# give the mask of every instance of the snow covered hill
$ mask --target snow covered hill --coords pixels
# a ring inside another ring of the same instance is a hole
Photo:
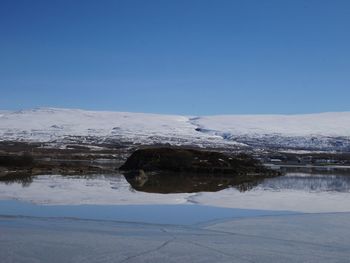
[[[228,146],[236,146],[240,147],[249,146],[261,148],[277,148],[320,150],[335,150],[350,151],[350,112],[300,115],[235,115],[192,117],[188,116],[98,111],[89,111],[73,109],[38,108],[29,110],[13,111],[0,111],[0,140],[30,141],[63,143],[68,142],[102,142],[118,140],[119,141],[149,144],[158,143],[168,143],[176,145],[194,145],[219,147]]]
[[[197,130],[209,134],[221,136],[224,140],[240,142],[254,147],[273,148],[301,149],[312,150],[343,151],[350,151],[350,112],[336,112],[332,113],[309,114],[301,115],[229,115],[200,117],[192,119],[192,123],[198,127]]]

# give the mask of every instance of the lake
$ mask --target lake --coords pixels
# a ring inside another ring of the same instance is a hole
[[[133,186],[122,174],[106,175],[71,176],[53,175],[41,175],[14,181],[0,182],[0,215],[51,217],[67,217],[82,218],[94,220],[110,220],[155,223],[184,224],[192,224],[227,218],[271,215],[293,213],[345,212],[350,210],[350,169],[313,169],[305,168],[283,168],[284,176],[268,178],[251,182],[239,182],[209,178],[191,178],[172,180],[166,177],[151,179]],[[197,191],[185,192],[189,189],[197,189]]]

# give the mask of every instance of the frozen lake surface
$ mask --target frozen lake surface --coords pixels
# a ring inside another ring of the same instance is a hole
[[[2,262],[141,262],[322,262],[348,262],[350,255],[350,236],[349,219],[350,177],[347,171],[312,171],[298,170],[287,172],[284,176],[233,186],[214,192],[181,193],[159,194],[167,186],[166,182],[159,182],[159,189],[155,188],[136,191],[122,175],[67,176],[55,175],[44,175],[25,180],[0,183],[0,253]]]
[[[73,206],[69,205],[58,205],[43,206],[12,200],[8,201],[0,201],[1,215],[10,216],[52,218],[69,218],[95,220],[109,221],[128,222],[154,224],[177,225],[194,225],[234,218],[240,218],[255,217],[271,215],[279,215],[296,214],[291,212],[279,211],[223,208],[197,205],[77,205]]]
[[[154,263],[171,262],[228,262],[257,262],[261,263],[280,262],[292,263],[307,262],[313,263],[328,262],[349,262],[350,252],[350,230],[349,225],[350,213],[334,213],[330,214],[308,214],[269,216],[239,219],[233,219],[200,226],[179,226],[133,223],[123,223],[104,221],[65,219],[28,218],[18,217],[0,217],[0,248],[1,262],[7,263],[47,262],[55,263],[66,262],[119,262],[139,263],[150,262]]]

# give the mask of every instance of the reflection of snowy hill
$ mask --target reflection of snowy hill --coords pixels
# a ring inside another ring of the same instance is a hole
[[[350,150],[350,113],[331,113],[300,115],[231,115],[221,116],[191,117],[175,115],[167,115],[115,112],[100,112],[71,109],[40,108],[31,110],[15,111],[0,111],[0,140],[38,141],[46,142],[51,141],[61,142],[68,141],[86,141],[99,142],[116,140],[145,143],[169,143],[177,145],[190,144],[213,146],[235,145],[240,146],[291,148],[295,149]]]
[[[217,192],[210,192],[165,194],[147,193],[134,190],[122,175],[115,174],[111,175],[70,176],[50,175],[43,175],[31,177],[29,181],[21,182],[0,182],[0,200],[15,200],[50,205],[80,205],[84,204],[111,205],[132,205],[197,204],[223,207],[249,209],[276,210],[306,212],[350,212],[349,191],[350,181],[344,176],[332,175],[331,173],[327,175],[295,174],[290,174],[286,176],[267,179],[256,187],[246,192],[241,192],[233,187]]]
[[[288,173],[287,175],[271,179],[267,179],[258,187],[265,190],[279,191],[288,190],[294,190],[312,192],[339,192],[350,193],[350,176],[328,175],[316,174],[294,173]]]

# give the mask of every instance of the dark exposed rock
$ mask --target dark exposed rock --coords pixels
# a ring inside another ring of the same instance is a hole
[[[0,166],[7,167],[29,167],[33,165],[34,161],[32,157],[32,156],[25,154],[23,155],[0,155]]]
[[[116,161],[117,158],[111,155],[109,159],[92,159],[95,157],[88,154],[77,155],[71,154],[60,154],[53,150],[53,152],[49,154],[45,153],[31,152],[32,153],[26,152],[4,153],[0,152],[0,181],[8,181],[15,180],[43,174],[80,174],[103,173],[115,173],[115,168],[121,163]]]
[[[147,149],[140,149],[134,152],[120,168],[120,170],[129,171],[135,171],[139,170],[148,171],[161,171],[182,172],[202,174],[230,174],[235,175],[268,173],[277,174],[277,172],[268,169],[261,165],[260,162],[246,155],[228,156],[222,153],[210,151],[204,151],[191,149],[175,148],[149,148]]]

